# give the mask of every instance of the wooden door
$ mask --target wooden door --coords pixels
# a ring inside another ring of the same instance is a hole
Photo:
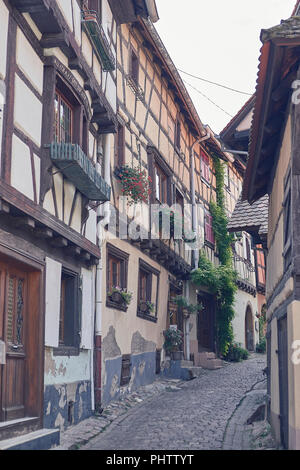
[[[25,416],[25,386],[26,348],[25,333],[27,313],[27,273],[7,265],[0,263],[0,285],[1,337],[5,344],[5,349],[6,353],[5,362],[1,367],[1,394],[0,421],[7,421],[21,418]]]
[[[289,433],[288,429],[289,427],[289,421],[288,417],[289,413],[289,400],[288,396],[289,392],[288,387],[288,349],[287,326],[287,319],[286,317],[278,321],[278,352],[279,374],[279,381],[280,403],[280,424],[281,442],[285,449],[288,449]]]
[[[207,350],[214,351],[214,310],[213,301],[211,296],[206,296],[202,295],[198,297],[198,302],[203,304],[203,309],[198,312],[197,319],[197,328],[198,348],[199,352]]]

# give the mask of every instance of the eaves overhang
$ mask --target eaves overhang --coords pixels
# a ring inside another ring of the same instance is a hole
[[[270,175],[274,165],[276,152],[280,142],[281,132],[285,119],[286,110],[292,90],[291,84],[296,77],[299,62],[300,42],[300,17],[293,17],[268,30],[262,30],[261,39],[263,43],[261,50],[256,91],[255,105],[250,136],[248,163],[243,187],[242,198],[252,203],[267,193],[270,180]]]

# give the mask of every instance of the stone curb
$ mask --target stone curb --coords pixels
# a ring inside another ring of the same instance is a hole
[[[259,405],[264,404],[266,400],[267,390],[264,388],[254,388],[260,384],[266,382],[266,379],[263,380],[256,383],[245,395],[240,401],[228,422],[224,435],[223,444],[222,448],[225,450],[253,450],[254,446],[253,440],[254,438],[252,432],[253,426],[248,424],[247,421],[259,407]]]

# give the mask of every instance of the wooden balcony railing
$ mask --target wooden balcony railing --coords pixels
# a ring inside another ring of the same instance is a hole
[[[50,145],[50,156],[52,161],[61,171],[76,187],[83,194],[90,200],[95,201],[109,201],[110,199],[111,188],[99,174],[89,158],[87,157],[78,144],[52,142]]]
[[[90,10],[84,8],[82,11],[82,23],[84,26],[88,35],[91,39],[95,47],[95,49],[100,60],[104,71],[108,71],[115,70],[116,66],[116,61],[110,46],[108,39],[102,26],[100,20],[96,11]]]

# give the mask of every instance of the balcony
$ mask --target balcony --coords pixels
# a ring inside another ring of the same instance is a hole
[[[62,143],[53,142],[50,146],[50,156],[52,161],[61,171],[76,187],[76,188],[90,200],[95,201],[109,201],[110,199],[111,188],[110,187],[96,170],[92,163],[81,149],[78,144]]]
[[[256,284],[255,267],[246,260],[234,252],[233,261],[233,265],[238,275],[237,282],[239,289],[243,290],[255,296],[256,294]]]
[[[104,71],[108,71],[115,70],[116,66],[116,62],[106,35],[101,24],[101,22],[96,11],[84,9],[82,12],[82,23],[88,35],[92,41],[94,45],[97,54],[101,62]]]

